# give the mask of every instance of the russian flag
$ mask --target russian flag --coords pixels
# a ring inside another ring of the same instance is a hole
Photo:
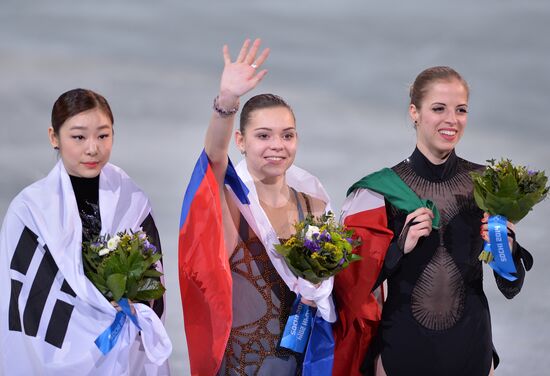
[[[185,194],[181,213],[179,237],[179,255],[178,259],[180,290],[183,308],[185,329],[192,375],[214,375],[219,369],[230,333],[232,320],[232,282],[230,268],[224,242],[221,204],[219,187],[205,151],[203,150],[193,172]]]
[[[375,335],[381,316],[381,304],[371,291],[382,268],[386,252],[393,237],[393,232],[387,228],[387,219],[384,196],[366,189],[356,189],[345,201],[343,207],[343,224],[349,228],[353,229],[362,242],[357,252],[363,259],[359,262],[352,263],[335,277],[334,293],[338,312],[338,320],[334,325],[335,349],[333,375],[362,375],[359,371],[369,345]]]
[[[232,325],[232,278],[224,240],[220,188],[210,165],[206,152],[203,150],[196,164],[184,197],[180,220],[178,255],[178,262],[180,289],[184,316],[184,324],[192,375],[215,375],[221,364]],[[230,186],[238,200],[243,204],[249,204],[247,188],[239,178],[233,165],[229,160],[224,183]]]

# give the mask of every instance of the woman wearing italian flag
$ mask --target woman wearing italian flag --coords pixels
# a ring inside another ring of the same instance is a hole
[[[420,73],[411,88],[409,111],[417,136],[416,148],[408,158],[390,169],[385,169],[365,177],[350,188],[343,209],[344,222],[361,236],[363,243],[360,253],[364,260],[353,265],[337,277],[335,287],[339,316],[336,337],[335,374],[357,374],[378,375],[491,375],[499,360],[493,345],[489,309],[482,282],[482,264],[478,257],[487,238],[487,217],[475,203],[470,172],[484,168],[455,155],[455,147],[462,137],[467,122],[469,91],[467,83],[456,71],[448,67],[431,67]],[[532,266],[532,256],[515,241],[512,223],[508,223],[508,238],[517,272],[512,282],[495,273],[496,285],[507,298],[513,298],[521,289],[525,274]],[[380,287],[387,280],[387,296],[382,309]]]

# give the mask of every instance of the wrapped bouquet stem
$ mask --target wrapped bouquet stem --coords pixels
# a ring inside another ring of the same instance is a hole
[[[501,276],[511,281],[518,279],[513,275],[516,271],[508,242],[507,222],[517,223],[528,214],[531,209],[546,197],[549,189],[546,185],[548,180],[543,171],[532,171],[523,166],[514,166],[509,159],[503,159],[497,163],[494,159],[488,161],[489,163],[484,171],[471,173],[474,185],[474,196],[477,206],[489,214],[488,225],[489,242],[486,242],[479,259],[486,262]]]
[[[352,251],[359,245],[359,241],[353,238],[353,231],[345,228],[336,222],[333,214],[330,212],[317,218],[310,216],[295,224],[295,233],[284,243],[275,245],[276,251],[283,256],[290,269],[295,275],[316,285],[332,277],[345,268],[352,262],[362,259]],[[281,346],[302,354],[308,343],[312,325],[323,325],[322,320],[317,321],[313,308],[301,302],[299,295],[293,306],[281,340]],[[321,348],[311,353],[320,354],[329,350]],[[304,361],[308,361],[307,354]]]

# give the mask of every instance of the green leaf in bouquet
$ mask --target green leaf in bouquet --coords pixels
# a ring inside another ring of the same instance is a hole
[[[142,280],[138,288],[138,292],[136,294],[135,299],[142,301],[155,300],[160,298],[164,293],[166,289],[162,285],[159,281],[151,278],[147,278]]]
[[[325,266],[325,261],[321,258],[306,258],[306,261],[310,267],[309,269],[313,271],[317,276],[323,275],[327,270]]]
[[[135,252],[139,252],[139,250],[140,242],[138,238],[134,238],[130,243],[131,247],[131,253]]]
[[[298,270],[302,270],[309,269],[310,267],[309,263],[307,262],[305,254],[299,250],[295,249],[297,248],[292,248],[285,259],[288,261],[289,266],[293,267]]]
[[[506,175],[501,178],[500,183],[499,190],[496,192],[498,196],[503,197],[508,197],[513,196],[518,194],[518,185],[515,176],[511,173],[507,175]]]
[[[362,257],[354,253],[351,253],[349,257],[349,263],[352,263],[353,262],[362,260]]]
[[[480,209],[486,212],[491,212],[485,203],[485,198],[487,191],[486,191],[481,187],[475,183],[474,188],[474,198],[476,203]]]
[[[117,301],[121,299],[125,292],[126,288],[126,282],[127,278],[125,274],[116,273],[108,276],[106,282],[107,286],[113,295],[113,300]]]
[[[525,217],[532,209],[535,205],[541,201],[541,197],[538,192],[534,192],[525,195],[516,201],[513,210],[509,209],[509,217],[507,217],[511,222],[516,223]]]
[[[138,285],[137,278],[130,276],[127,277],[126,288],[126,292],[125,296],[129,299],[134,301],[138,291]]]
[[[477,205],[483,210],[490,214],[494,215],[498,214],[505,215],[504,210],[509,207],[512,202],[513,204],[513,199],[498,196],[490,192],[486,192],[483,201],[483,205]]]
[[[150,256],[144,261],[146,266],[146,268],[148,268],[152,265],[159,261],[162,257],[163,256],[159,253],[155,253]]]
[[[504,216],[511,222],[516,223],[528,214],[528,213],[536,203],[537,198],[537,194],[529,194],[518,200],[513,198],[498,197],[489,193],[486,196],[485,203],[487,207],[487,212],[491,214],[498,214]]]
[[[108,254],[110,255],[105,256],[101,266],[102,266],[104,275],[109,275],[119,273],[126,274],[126,257],[121,257],[124,252],[115,251]]]
[[[87,267],[88,268],[94,270],[92,271],[97,271],[97,266],[98,268],[99,262],[98,257],[94,257],[94,255],[92,251],[87,251],[89,252],[83,252],[84,260],[83,260]]]
[[[290,250],[291,249],[287,247],[283,244],[275,244],[275,246],[274,247],[278,254],[279,254],[285,257],[289,254]]]
[[[332,257],[328,256],[322,261],[317,263],[323,268],[318,270],[320,271],[319,272],[331,270],[336,268],[337,267],[340,260],[340,257],[337,261]],[[316,261],[318,260],[313,260]]]
[[[127,264],[127,259],[128,255],[127,250],[119,246],[118,248],[117,246],[116,255],[117,255],[121,265],[124,270]]]
[[[139,250],[132,250],[129,256],[127,261],[128,265],[127,264],[128,270],[128,276],[138,279],[148,267],[148,266],[144,259]]]
[[[307,270],[303,273],[302,278],[314,284],[317,284],[322,282],[327,278],[322,278],[317,276],[315,272],[310,269],[311,270]]]
[[[147,269],[143,274],[144,277],[159,277],[163,276],[163,273],[155,269]]]

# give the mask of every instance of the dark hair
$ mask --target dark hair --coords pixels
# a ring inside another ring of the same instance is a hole
[[[110,118],[112,125],[114,121],[111,109],[106,99],[101,95],[91,90],[78,88],[62,93],[54,104],[52,109],[51,122],[55,134],[58,134],[60,128],[66,120],[82,112],[98,108]]]
[[[291,113],[295,121],[294,112],[290,106],[282,97],[272,94],[260,94],[255,96],[254,96],[247,101],[243,107],[240,114],[240,129],[241,134],[244,134],[245,129],[250,119],[251,113],[257,110],[268,108],[281,107],[287,108]]]
[[[458,72],[451,68],[446,66],[434,66],[426,69],[419,74],[410,88],[409,97],[410,95],[410,103],[420,109],[421,103],[429,89],[429,86],[437,81],[449,81],[456,79],[461,82],[469,95],[469,87],[467,83]]]

